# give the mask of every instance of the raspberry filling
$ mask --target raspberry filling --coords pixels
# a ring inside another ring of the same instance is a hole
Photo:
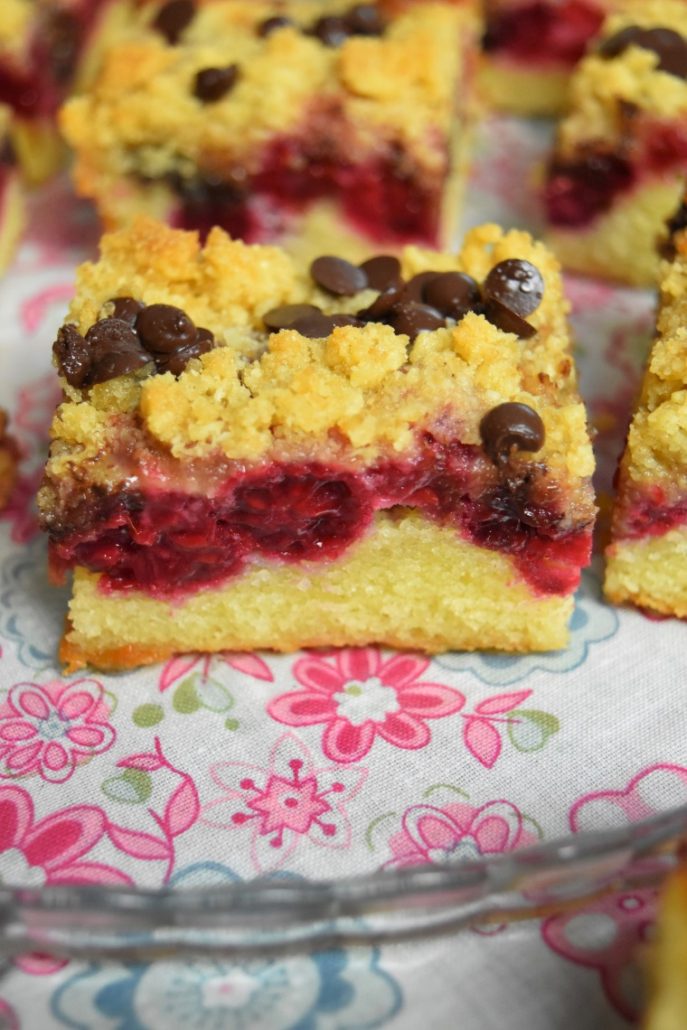
[[[670,503],[665,492],[659,485],[654,485],[644,490],[635,490],[630,497],[626,498],[619,516],[614,527],[614,539],[619,540],[636,540],[648,537],[657,537],[662,536],[671,530],[687,524],[687,497]]]
[[[251,175],[236,169],[228,181],[204,179],[185,180],[175,177],[170,183],[181,199],[175,223],[178,227],[198,230],[205,236],[213,225],[219,225],[234,237],[250,242],[260,242],[288,229],[289,218],[305,210],[316,200],[335,198],[349,224],[372,241],[380,243],[420,243],[432,246],[439,245],[442,178],[430,183],[421,181],[408,167],[403,154],[393,148],[376,158],[360,163],[349,162],[333,149],[330,154],[326,146],[316,150],[301,137],[282,137],[271,142],[264,152],[259,171]]]
[[[534,65],[555,64],[571,67],[583,56],[588,42],[600,29],[603,19],[603,12],[596,3],[583,0],[567,0],[553,4],[548,0],[536,0],[511,9],[492,12],[488,19],[484,45],[488,51],[509,57],[516,61]]]
[[[106,5],[102,0],[82,0],[66,10],[46,10],[34,32],[27,58],[17,65],[8,60],[0,63],[0,102],[9,106],[23,118],[36,118],[54,114],[64,98],[74,73],[76,64],[100,13]]]
[[[107,590],[140,589],[154,596],[176,597],[198,588],[215,586],[240,573],[251,560],[269,559],[293,563],[301,561],[333,561],[366,532],[375,511],[400,506],[415,508],[437,523],[454,526],[462,537],[482,547],[510,555],[520,574],[537,594],[567,594],[577,586],[581,567],[589,561],[592,528],[586,523],[563,527],[563,515],[551,501],[551,484],[531,472],[500,478],[476,447],[439,443],[429,436],[412,462],[387,461],[359,472],[313,463],[273,465],[227,481],[215,497],[149,489],[123,492],[93,501],[89,510],[79,509],[79,528],[51,533],[51,564],[57,578],[75,564],[103,574],[102,587]]]
[[[587,144],[578,157],[568,160],[555,159],[549,167],[544,193],[544,198],[549,222],[554,225],[571,228],[588,226],[597,217],[608,211],[619,196],[630,191],[642,178],[659,178],[677,170],[687,172],[687,127],[674,122],[661,122],[652,120],[632,130],[631,144],[610,151],[605,145]]]

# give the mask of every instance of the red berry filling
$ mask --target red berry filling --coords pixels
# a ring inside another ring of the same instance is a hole
[[[616,154],[591,151],[578,159],[571,161],[554,161],[550,167],[544,195],[548,219],[551,224],[563,227],[580,227],[586,225],[610,208],[618,195],[632,188],[637,174],[629,162]]]
[[[603,12],[596,3],[583,0],[564,0],[560,3],[553,3],[549,0],[535,0],[512,9],[493,12],[488,19],[484,43],[486,49],[528,64],[542,65],[552,63],[572,67],[584,54],[588,41],[598,32],[603,20]]]
[[[189,181],[174,180],[171,185],[180,195],[180,209],[176,220],[179,227],[196,229],[205,235],[213,225],[219,225],[232,235],[250,242],[259,242],[286,230],[291,216],[304,210],[317,199],[335,198],[349,222],[370,240],[381,243],[420,243],[437,246],[439,242],[441,191],[444,182],[423,183],[404,164],[403,155],[391,148],[381,156],[363,163],[348,162],[340,153],[321,145],[317,149],[306,138],[282,137],[271,142],[264,152],[259,171],[251,176],[233,173],[230,181],[200,179]]]
[[[103,0],[83,0],[62,11],[47,9],[42,15],[31,42],[28,58],[16,64],[7,59],[0,63],[0,102],[9,106],[23,118],[35,118],[54,114],[64,98],[74,72],[76,63],[97,18],[105,5]]]
[[[664,490],[656,485],[643,490],[635,490],[624,502],[614,526],[614,538],[620,540],[626,539],[635,540],[647,537],[659,537],[673,529],[687,524],[687,497],[669,503]]]
[[[241,572],[248,560],[266,558],[287,561],[332,561],[367,530],[374,511],[399,506],[413,507],[439,523],[455,526],[461,536],[483,547],[511,555],[519,572],[537,594],[568,593],[578,584],[580,568],[589,561],[592,528],[584,524],[564,529],[554,500],[543,504],[541,497],[551,498],[550,488],[530,473],[498,483],[494,467],[485,461],[478,448],[457,443],[441,444],[427,435],[417,456],[409,462],[388,461],[358,473],[315,464],[275,465],[228,481],[216,497],[152,490],[122,493],[93,502],[90,511],[79,508],[78,529],[52,533],[51,560],[55,573],[77,564],[102,574],[105,589],[141,589],[158,596],[182,595],[193,589],[216,585]]]

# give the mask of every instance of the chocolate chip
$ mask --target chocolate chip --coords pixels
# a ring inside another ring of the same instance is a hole
[[[442,274],[434,271],[428,271],[415,274],[404,286],[402,296],[403,301],[424,302],[424,289],[427,284]]]
[[[209,330],[200,328],[194,341],[186,346],[178,349],[170,354],[158,355],[156,359],[157,370],[162,373],[170,371],[175,376],[180,375],[185,369],[187,364],[192,358],[196,358],[212,349],[215,343],[213,334]]]
[[[381,291],[394,284],[400,282],[401,276],[401,263],[394,255],[378,255],[363,262],[360,267],[367,277],[367,283],[370,288]]]
[[[311,30],[311,34],[316,36],[325,46],[334,47],[340,46],[346,39],[350,33],[346,19],[340,16],[331,15],[320,17],[314,24]]]
[[[346,14],[345,18],[350,34],[377,36],[382,34],[386,26],[376,5],[371,3],[362,3],[354,5]]]
[[[412,341],[422,331],[431,331],[445,327],[445,320],[441,313],[434,308],[418,302],[409,301],[395,305],[390,314],[389,319],[395,331],[409,336]]]
[[[151,362],[151,358],[144,350],[136,332],[125,321],[111,317],[97,321],[87,332],[85,339],[90,348],[91,370],[88,379],[89,384],[100,383],[119,376],[139,371]]]
[[[276,307],[270,310],[263,315],[263,322],[270,332],[275,332],[284,329],[291,328],[296,321],[309,315],[321,313],[320,309],[314,305],[308,304],[289,304]]]
[[[56,359],[59,371],[71,386],[78,388],[84,385],[90,371],[91,360],[90,349],[84,338],[73,325],[65,325],[58,330],[57,337],[53,347],[53,353]]]
[[[460,272],[447,272],[438,275],[424,285],[423,294],[425,302],[438,310],[446,316],[459,320],[480,302],[480,291],[478,285],[474,279],[468,275]]]
[[[263,38],[268,36],[279,29],[293,25],[292,19],[284,16],[274,16],[266,19],[259,23],[257,30],[258,35]]]
[[[513,449],[532,452],[540,450],[545,440],[545,431],[543,422],[538,413],[527,404],[512,402],[506,402],[495,407],[484,416],[480,423],[480,434],[485,452],[495,464],[502,464],[507,461]]]
[[[134,326],[138,315],[145,305],[141,302],[127,296],[123,297],[112,298],[108,303],[113,305],[112,317],[125,322],[133,327]]]
[[[607,58],[617,57],[632,45],[652,51],[658,56],[658,68],[679,78],[687,78],[687,41],[678,33],[671,29],[661,27],[645,28],[638,26],[629,26],[603,41],[599,49],[600,55]]]
[[[196,328],[190,318],[179,307],[163,304],[152,304],[142,310],[136,319],[136,329],[146,349],[154,353],[169,353],[193,342],[196,337]]]
[[[200,100],[205,103],[217,101],[229,93],[234,87],[238,81],[240,72],[239,65],[235,63],[224,67],[209,67],[201,70],[196,74],[194,84],[194,95]]]
[[[485,300],[496,300],[513,312],[525,318],[535,310],[541,302],[544,290],[544,281],[538,269],[528,261],[520,259],[509,259],[499,263],[491,269],[484,283],[483,290]]]
[[[310,267],[310,273],[315,283],[327,292],[336,296],[347,296],[352,295],[366,288],[368,281],[365,271],[342,258],[330,256],[321,256],[314,260]]]
[[[184,30],[191,22],[195,13],[195,5],[193,0],[170,0],[160,10],[152,24],[153,28],[162,34],[172,46],[176,43]]]
[[[380,293],[374,301],[366,308],[362,309],[357,313],[360,318],[367,321],[379,321],[384,319],[400,301],[403,287],[402,281],[393,283]]]
[[[307,314],[295,321],[289,328],[298,332],[303,336],[316,339],[328,337],[331,333],[336,324],[331,317],[323,314],[320,310]]]
[[[483,308],[485,317],[495,326],[505,332],[512,333],[523,339],[528,339],[535,335],[537,331],[535,327],[496,299],[491,299],[486,301]]]

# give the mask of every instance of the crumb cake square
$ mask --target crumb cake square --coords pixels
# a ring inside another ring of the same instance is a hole
[[[0,104],[6,105],[12,112],[11,128],[13,145],[24,175],[30,182],[39,183],[57,170],[62,160],[63,149],[56,122],[58,108],[81,75],[99,45],[111,18],[124,17],[125,0],[3,0],[0,4]]]
[[[53,580],[74,569],[73,592],[61,656],[67,666],[129,667],[180,651],[354,645],[374,642],[429,651],[484,648],[524,651],[564,647],[580,569],[588,563],[595,510],[590,478],[594,460],[576,382],[558,264],[546,249],[526,234],[487,225],[470,232],[459,255],[407,248],[400,259],[383,253],[358,265],[328,254],[306,265],[274,247],[244,244],[213,228],[203,249],[196,235],[141,218],[128,228],[103,237],[101,259],[78,272],[77,295],[53,348],[66,395],[53,423],[51,452],[39,498],[42,524],[49,536]]]
[[[173,1],[164,5],[146,4],[127,37],[111,48],[92,89],[67,103],[61,118],[65,136],[76,152],[75,181],[79,193],[94,200],[106,228],[122,227],[137,213],[148,213],[179,227],[206,232],[215,223],[250,243],[305,238],[321,253],[321,244],[336,233],[337,245],[360,257],[373,246],[418,242],[437,247],[454,232],[467,129],[472,110],[470,85],[479,37],[476,1],[403,3],[393,0],[356,4],[348,0],[287,0],[281,3],[249,0]]]
[[[611,543],[607,549],[605,594],[613,603],[631,603],[655,612],[687,618],[687,334],[687,234],[683,230],[674,236],[675,258],[664,266],[656,336],[648,360],[640,396],[618,471],[617,493],[613,515]]]
[[[600,29],[606,14],[619,6],[619,0],[485,0],[485,31],[483,41],[485,59],[480,78],[481,88],[489,102],[501,109],[524,115],[552,115],[564,110],[569,79],[574,67],[583,56],[590,42]]]
[[[626,0],[622,10],[607,19],[598,42],[577,68],[571,84],[568,113],[559,126],[554,152],[547,170],[544,197],[550,232],[548,240],[566,268],[637,285],[654,284],[658,273],[656,242],[664,223],[679,203],[687,161],[687,4],[682,0]]]

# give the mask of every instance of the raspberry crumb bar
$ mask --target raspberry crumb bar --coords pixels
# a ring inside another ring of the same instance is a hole
[[[54,346],[66,396],[54,419],[52,449],[38,503],[49,538],[53,579],[74,568],[73,594],[62,656],[67,666],[129,667],[179,651],[381,643],[428,650],[490,648],[520,651],[563,647],[581,567],[588,563],[595,510],[590,483],[593,458],[575,378],[558,266],[548,251],[525,234],[488,225],[471,231],[459,256],[408,248],[400,260],[384,253],[357,265],[327,254],[304,266],[276,248],[241,243],[214,228],[202,249],[195,235],[143,219],[102,239],[102,258],[79,270],[76,300]]]
[[[335,233],[339,248],[346,228],[353,253],[375,245],[417,242],[437,246],[454,231],[466,124],[471,111],[469,84],[479,35],[474,3],[352,3],[348,0],[289,0],[280,4],[250,0],[221,0],[196,6],[189,0],[174,0],[163,7],[147,4],[138,30],[111,49],[92,90],[66,104],[62,119],[65,135],[76,151],[75,181],[80,194],[94,199],[106,228],[121,227],[137,213],[148,213],[180,227],[205,231],[217,223],[234,237],[255,243],[296,236],[312,239],[315,247]]]
[[[643,0],[625,4],[625,9],[606,20],[599,44],[580,64],[571,84],[570,112],[560,125],[555,150],[546,176],[545,195],[551,245],[567,268],[639,285],[654,283],[659,270],[656,243],[665,221],[679,203],[687,161],[687,4],[682,0]]]
[[[551,115],[564,109],[569,79],[574,67],[584,54],[589,42],[600,29],[606,13],[618,6],[618,0],[485,0],[486,24],[483,43],[486,59],[481,78],[481,85],[488,99],[499,108],[523,115]]]
[[[63,146],[59,137],[56,121],[58,108],[82,72],[92,53],[99,45],[111,18],[124,14],[124,4],[118,0],[3,0],[0,4],[0,104],[5,104],[12,112],[12,140],[24,175],[31,182],[41,182],[56,170],[61,163]]]
[[[676,254],[672,263],[664,265],[656,338],[649,357],[637,410],[634,415],[619,470],[617,495],[613,517],[612,541],[607,551],[606,596],[615,603],[627,602],[664,614],[687,617],[687,354],[685,327],[687,320],[687,232],[676,233],[673,241]]]

